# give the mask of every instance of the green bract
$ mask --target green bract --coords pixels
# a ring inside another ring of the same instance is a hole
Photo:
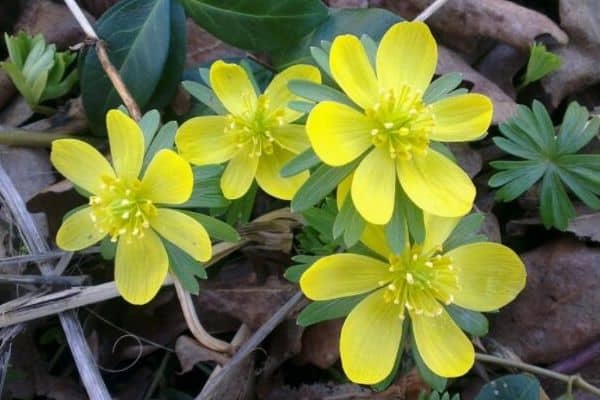
[[[77,73],[76,69],[66,75],[66,71],[77,55],[70,52],[57,52],[54,44],[48,45],[41,34],[31,37],[23,31],[14,36],[5,35],[5,40],[9,55],[9,59],[5,62],[1,62],[0,66],[7,72],[17,89],[24,97],[29,105],[34,108],[42,102],[60,97],[68,93],[77,81]]]
[[[589,119],[589,113],[585,108],[574,102],[569,105],[557,135],[549,115],[543,105],[535,100],[531,109],[525,106],[519,106],[516,116],[499,127],[504,137],[493,138],[495,144],[506,152],[524,160],[504,161],[495,161],[490,164],[500,171],[492,176],[489,182],[490,186],[500,188],[495,196],[502,201],[512,201],[542,179],[540,215],[545,226],[565,230],[569,222],[576,214],[565,189],[565,184],[574,195],[591,208],[600,210],[600,154],[575,154],[594,138],[600,125],[600,118],[596,117]]]
[[[532,83],[541,79],[545,76],[559,69],[562,64],[562,59],[554,53],[547,51],[545,46],[540,43],[534,43],[531,48],[530,55],[522,83],[517,87],[520,89]]]

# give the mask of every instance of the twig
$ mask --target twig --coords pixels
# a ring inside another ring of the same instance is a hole
[[[232,349],[231,345],[227,342],[218,339],[210,335],[203,327],[196,313],[190,293],[184,288],[176,277],[174,279],[174,284],[184,317],[190,331],[194,337],[201,344],[212,350],[229,353]]]
[[[80,375],[81,380],[90,398],[101,400],[110,400],[111,397],[103,381],[92,354],[88,346],[80,324],[75,313],[70,311],[58,315],[74,360]],[[27,211],[26,207],[20,195],[2,166],[0,164],[0,193],[4,199],[8,208],[12,211],[17,225],[30,252],[36,254],[46,254],[50,249],[45,239],[40,232],[32,217]],[[49,264],[43,263],[38,266],[43,275],[54,275],[53,267]],[[73,253],[67,253],[62,257],[71,257]]]
[[[598,396],[600,396],[600,388],[593,386],[578,375],[568,375],[564,374],[540,367],[522,362],[485,354],[476,353],[475,358],[480,361],[508,367],[516,368],[524,371],[558,380],[578,388],[582,389]]]
[[[264,324],[243,344],[231,359],[215,376],[212,381],[210,380],[207,382],[197,400],[202,399],[207,397],[202,397],[202,393],[209,393],[215,390],[223,378],[227,376],[228,372],[248,356],[266,337],[287,315],[299,302],[303,296],[301,292],[297,292]]]
[[[110,60],[106,47],[105,42],[100,39],[83,13],[81,9],[75,0],[64,0],[67,6],[87,36],[94,42],[99,61],[110,80],[129,111],[130,115],[138,122],[141,118],[141,112],[139,107],[133,98],[131,94],[123,82],[120,75]]]
[[[73,286],[78,286],[84,283],[89,277],[85,275],[71,276],[50,276],[30,275],[0,274],[0,284],[4,283],[15,284],[23,284],[42,285],[70,287]]]
[[[31,131],[23,129],[16,129],[4,130],[0,130],[0,144],[14,146],[39,147],[50,147],[52,142],[57,139],[74,138],[87,142],[96,146],[104,141],[100,139],[86,136],[74,135],[67,133],[63,133]]]
[[[550,366],[549,369],[560,373],[571,374],[579,370],[589,363],[600,358],[600,341],[596,341],[595,343],[576,354],[571,356],[564,360]]]
[[[416,21],[425,21],[447,2],[449,0],[435,0],[434,2],[425,9],[418,15],[412,20]]]

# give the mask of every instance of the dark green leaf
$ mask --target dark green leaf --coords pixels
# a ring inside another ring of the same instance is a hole
[[[475,398],[475,400],[540,400],[540,384],[534,376],[520,374],[518,375],[507,375],[493,381],[485,385],[480,392]]]
[[[482,313],[475,311],[465,309],[452,304],[445,307],[451,317],[461,329],[474,336],[481,337],[487,335],[489,327],[488,320]]]
[[[175,245],[163,238],[163,242],[169,258],[169,265],[171,270],[176,276],[186,290],[193,294],[198,294],[199,290],[199,286],[196,277],[203,279],[207,278],[206,272],[202,264],[193,258],[188,254]]]
[[[326,6],[319,0],[280,0],[276,1],[266,0],[182,0],[189,16],[198,24],[218,38],[234,46],[248,50],[257,51],[266,51],[291,47],[326,19],[328,15]]]
[[[489,183],[492,187],[496,185],[500,182],[504,182],[506,181],[496,194],[496,198],[503,201],[512,201],[523,193],[537,182],[544,174],[546,170],[546,166],[544,164],[540,165],[539,164],[532,167],[525,167],[519,170],[509,170],[500,172],[492,176]]]
[[[274,64],[280,69],[293,64],[300,63],[312,63],[310,47],[322,47],[320,42],[325,41],[331,42],[337,36],[343,34],[352,34],[358,37],[365,34],[378,41],[388,28],[394,24],[401,21],[400,17],[386,10],[375,8],[353,9],[345,8],[347,9],[331,9],[329,18],[322,23],[316,30],[302,39],[297,45],[279,53],[274,55]]]
[[[186,54],[186,19],[185,12],[178,0],[170,0],[171,4],[170,21],[170,28],[169,51],[167,55],[167,59],[161,74],[161,78],[156,87],[153,94],[146,107],[161,109],[170,103],[174,98],[183,73]]]
[[[140,127],[142,130],[144,137],[145,150],[146,152],[155,135],[156,134],[160,124],[160,113],[156,110],[150,110],[143,115],[139,122]]]
[[[407,224],[404,205],[402,203],[405,199],[405,197],[398,183],[396,185],[395,203],[392,217],[385,227],[385,235],[390,249],[396,254],[401,254],[404,250],[405,246],[408,241],[408,237]]]
[[[231,204],[228,209],[226,215],[226,222],[231,225],[238,223],[244,224],[248,222],[250,218],[256,197],[257,191],[257,185],[255,181],[241,198],[231,201]]]
[[[209,87],[193,81],[183,81],[182,85],[186,91],[187,91],[195,98],[213,110],[216,114],[223,115],[228,113],[227,111],[220,101],[214,93]]]
[[[286,269],[284,273],[284,277],[288,280],[294,283],[298,283],[299,282],[302,275],[311,265],[312,264],[297,264],[299,265],[294,265]]]
[[[170,23],[170,0],[125,0],[118,3],[106,12],[96,23],[96,32],[107,44],[109,57],[138,105],[143,108],[148,104],[160,81],[166,64],[169,51],[171,30]],[[122,101],[104,71],[98,59],[94,48],[89,48],[84,55],[81,67],[81,89],[84,108],[93,131],[101,134],[105,132],[105,114],[109,109],[118,107]]]
[[[423,211],[414,204],[403,191],[399,185],[398,185],[396,189],[400,199],[398,203],[403,205],[405,220],[407,224],[408,231],[415,243],[422,243],[425,238],[425,231]]]
[[[207,231],[210,237],[219,240],[227,242],[236,242],[240,240],[240,235],[233,227],[226,223],[213,217],[208,216],[204,214],[187,211],[184,213],[190,216],[202,224]]]
[[[177,122],[173,121],[169,121],[169,122],[162,126],[154,138],[146,152],[144,160],[144,165],[147,166],[147,165],[158,151],[164,149],[173,149],[174,141],[178,126]]]
[[[566,230],[569,220],[575,216],[575,211],[568,197],[564,187],[558,176],[555,172],[549,172],[543,177],[540,201],[541,202],[540,211],[542,221],[547,228],[553,226],[562,231]]]
[[[329,212],[329,211],[320,208],[316,208],[312,207],[302,212],[302,214],[308,225],[312,227],[317,230],[320,234],[324,236],[325,240],[330,241],[334,241],[333,232],[333,227],[335,219],[335,214]]]
[[[100,243],[100,253],[103,259],[107,260],[111,260],[114,259],[116,252],[116,243],[111,241],[110,237],[106,236]]]
[[[298,191],[292,200],[291,207],[295,212],[303,211],[316,204],[328,194],[347,176],[354,170],[362,158],[360,157],[355,160],[345,165],[338,167],[332,167],[322,164],[311,174],[309,178]]]
[[[354,296],[331,300],[321,301],[316,301],[311,303],[302,310],[298,316],[297,321],[298,325],[305,327],[324,321],[334,319],[341,318],[347,315],[362,299],[366,297],[366,294],[362,294]]]
[[[311,168],[319,164],[320,160],[311,147],[305,151],[299,154],[295,157],[286,163],[281,169],[280,174],[283,177],[289,177],[297,174],[303,171]]]
[[[416,364],[417,370],[422,379],[432,388],[440,392],[444,391],[447,384],[447,379],[443,377],[439,376],[429,369],[429,368],[425,363],[420,354],[414,338],[414,334],[411,334],[411,342],[412,354]]]

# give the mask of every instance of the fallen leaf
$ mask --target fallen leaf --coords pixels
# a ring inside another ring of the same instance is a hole
[[[568,231],[573,233],[577,235],[578,237],[591,239],[591,240],[596,242],[600,242],[600,213],[589,214],[579,215],[572,220],[570,222],[567,228]]]
[[[337,361],[339,357],[339,338],[344,319],[336,319],[310,326],[306,329],[302,338],[302,350],[299,357],[300,361],[313,364],[320,368],[325,370],[333,366]]]
[[[188,336],[182,335],[177,340],[175,344],[175,352],[176,354],[182,369],[181,373],[185,373],[193,369],[195,365],[200,362],[213,361],[220,365],[224,365],[230,358],[223,354],[209,349],[199,344],[198,341]]]
[[[549,242],[521,256],[527,268],[527,286],[514,302],[505,307],[499,314],[491,315],[491,337],[514,351],[519,357],[528,362],[545,364],[558,361],[600,337],[600,320],[597,314],[597,306],[600,302],[600,277],[598,267],[600,256],[600,249],[588,246],[573,239],[566,238]]]

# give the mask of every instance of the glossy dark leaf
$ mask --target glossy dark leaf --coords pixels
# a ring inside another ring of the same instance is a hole
[[[475,400],[540,400],[540,385],[538,381],[534,376],[520,374],[518,375],[507,375],[497,379],[485,385],[480,392],[475,398]]]

